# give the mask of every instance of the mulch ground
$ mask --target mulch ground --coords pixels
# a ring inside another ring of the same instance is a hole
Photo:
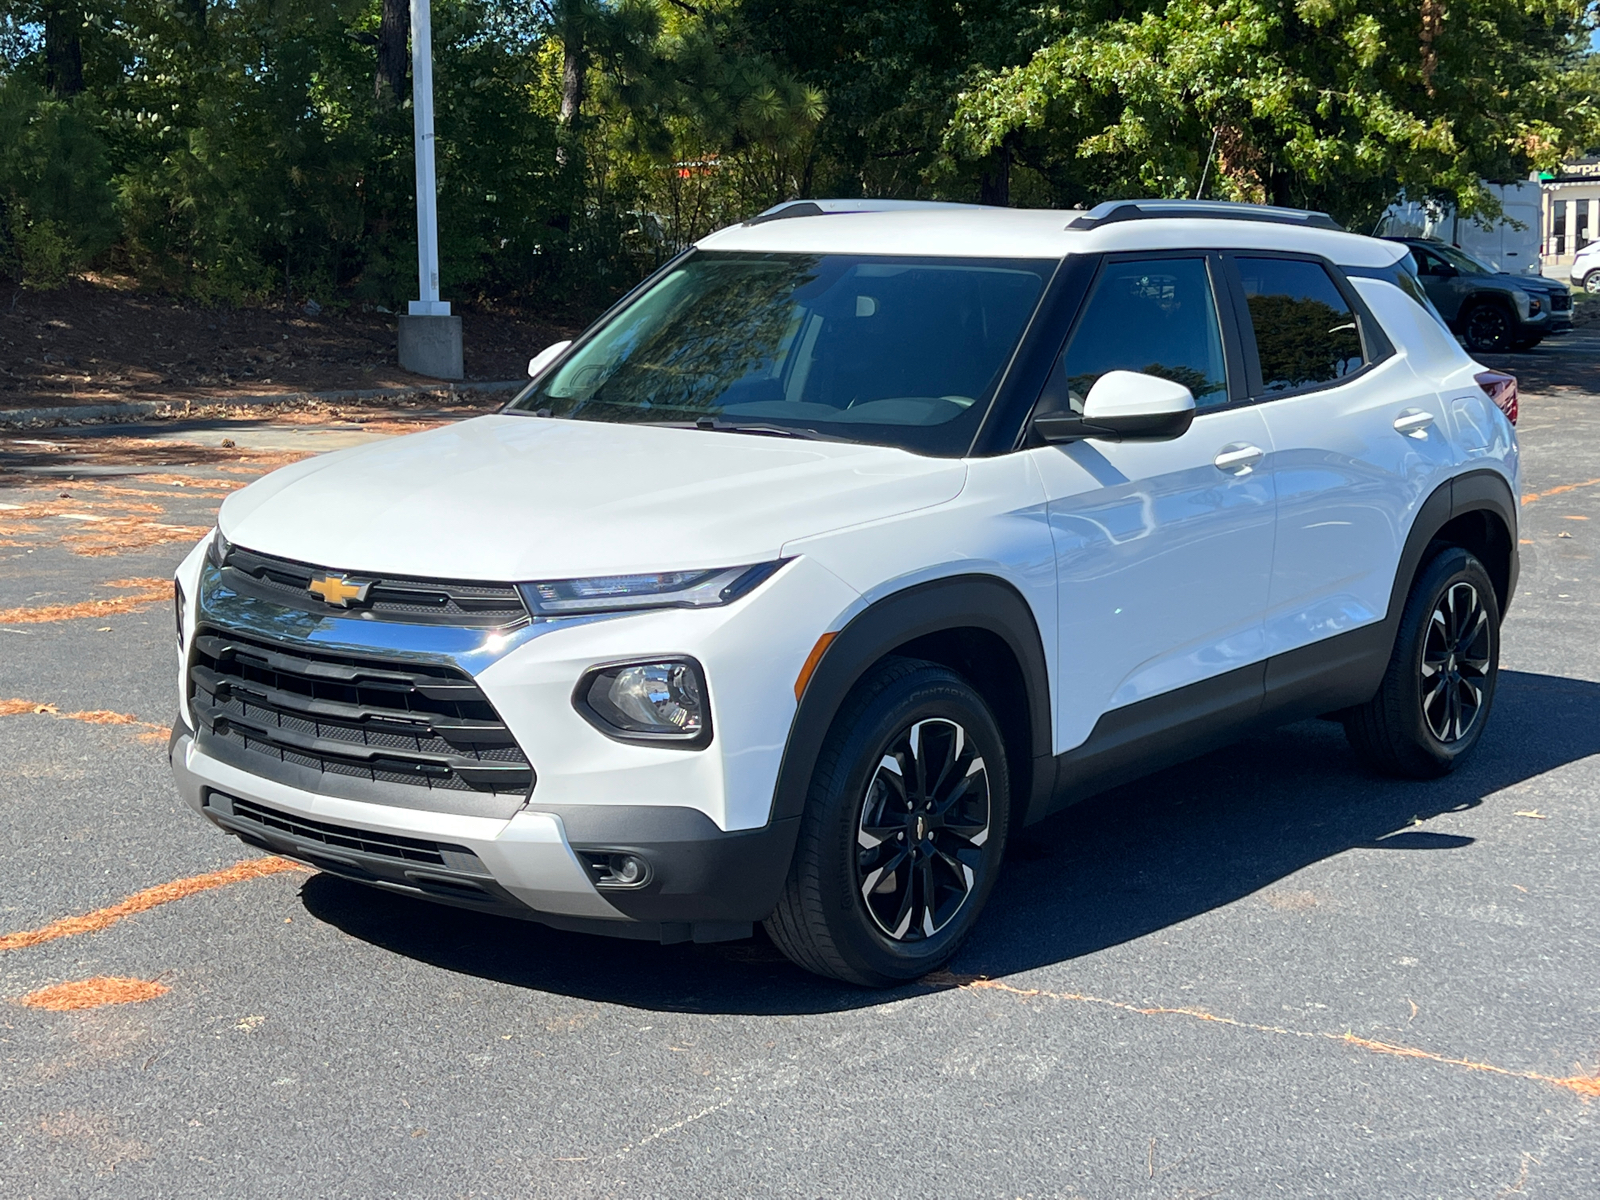
[[[314,315],[299,307],[215,308],[137,292],[105,283],[76,281],[58,290],[37,293],[12,286],[0,291],[0,410],[143,400],[214,403],[233,395],[353,390],[414,385],[430,382],[397,367],[396,316],[375,311],[325,309]],[[573,336],[584,323],[582,316],[550,318],[496,312],[464,311],[465,378],[469,381],[515,380],[525,375],[527,360],[547,344]]]

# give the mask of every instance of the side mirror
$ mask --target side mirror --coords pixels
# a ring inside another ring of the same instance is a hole
[[[1165,441],[1179,438],[1191,427],[1196,403],[1189,388],[1170,380],[1137,372],[1114,370],[1099,376],[1085,399],[1083,414],[1037,416],[1032,426],[1046,442],[1063,442],[1091,438],[1110,441]]]
[[[556,359],[572,344],[571,339],[553,344],[547,347],[529,361],[528,368],[528,374],[530,378],[537,377],[541,371]]]

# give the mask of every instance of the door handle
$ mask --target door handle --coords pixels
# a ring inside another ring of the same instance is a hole
[[[1404,435],[1423,440],[1428,436],[1427,432],[1436,419],[1431,413],[1415,409],[1407,409],[1394,421],[1393,426],[1396,431]]]
[[[1265,452],[1258,447],[1245,443],[1231,443],[1223,448],[1214,459],[1214,465],[1220,470],[1236,476],[1243,476],[1251,473],[1253,467],[1264,458]]]

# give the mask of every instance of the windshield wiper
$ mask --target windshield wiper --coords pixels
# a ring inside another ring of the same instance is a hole
[[[827,437],[814,429],[770,423],[726,421],[720,418],[701,418],[695,422],[697,428],[714,431],[800,438],[810,440],[840,440]]]
[[[665,421],[647,423],[660,427],[694,429],[708,431],[783,437],[811,440],[846,441],[846,439],[824,434],[814,429],[770,423],[729,421],[712,417],[701,417],[694,421]]]

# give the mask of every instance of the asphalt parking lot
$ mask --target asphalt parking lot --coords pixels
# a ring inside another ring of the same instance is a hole
[[[977,932],[948,972],[890,993],[835,986],[794,969],[765,941],[671,948],[589,938],[404,900],[301,869],[232,868],[257,856],[179,806],[164,757],[176,675],[168,578],[228,491],[294,457],[451,418],[419,411],[355,420],[239,419],[6,433],[0,446],[0,1195],[22,1197],[702,1197],[1579,1197],[1600,1195],[1600,565],[1600,331],[1494,361],[1524,377],[1522,582],[1507,622],[1497,707],[1476,759],[1447,781],[1404,785],[1363,775],[1333,724],[1300,723],[1086,803],[1022,835]],[[129,1002],[83,1008],[121,988]]]

